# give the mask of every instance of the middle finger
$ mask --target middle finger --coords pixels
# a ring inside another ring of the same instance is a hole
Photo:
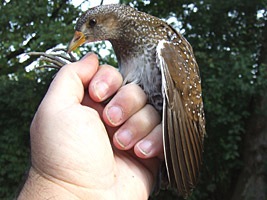
[[[135,113],[142,108],[146,104],[147,98],[145,94],[141,88],[138,85],[134,84],[128,84],[123,86],[122,86],[111,100],[106,106],[103,112],[103,118],[106,124],[112,127],[116,127],[119,126],[132,116]]]

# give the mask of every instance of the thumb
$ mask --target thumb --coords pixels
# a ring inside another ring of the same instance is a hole
[[[52,82],[46,95],[43,100],[42,104],[51,105],[48,107],[53,107],[53,109],[61,110],[61,109],[66,107],[75,103],[81,103],[84,95],[84,91],[88,86],[90,81],[97,71],[99,66],[98,58],[95,54],[90,53],[85,56],[79,61],[66,65],[60,69],[56,76]]]

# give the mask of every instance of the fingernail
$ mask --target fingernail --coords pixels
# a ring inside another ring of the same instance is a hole
[[[117,106],[112,106],[108,108],[106,113],[108,118],[111,124],[112,123],[114,125],[119,125],[121,123],[123,116],[123,111],[121,107]]]
[[[133,137],[131,132],[128,130],[122,130],[124,131],[117,132],[115,135],[115,137],[118,143],[121,147],[126,148],[130,143]]]
[[[86,55],[81,58],[81,60],[83,60],[90,56],[94,54],[93,52],[88,52]],[[96,55],[96,54],[95,53],[95,55]]]
[[[142,141],[141,143],[139,143],[137,147],[138,147],[142,154],[147,156],[151,151],[152,149],[152,143],[150,141],[146,140]]]
[[[99,81],[95,83],[94,86],[95,93],[99,100],[103,100],[106,97],[109,87],[107,83],[100,81]]]

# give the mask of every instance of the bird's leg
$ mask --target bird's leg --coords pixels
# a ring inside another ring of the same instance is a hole
[[[29,52],[28,55],[31,56],[40,56],[39,61],[43,61],[45,64],[38,66],[38,68],[54,68],[59,69],[63,66],[69,63],[76,62],[77,60],[73,55],[72,53],[68,53],[67,54],[66,49],[60,48],[54,48],[50,53],[40,52]]]

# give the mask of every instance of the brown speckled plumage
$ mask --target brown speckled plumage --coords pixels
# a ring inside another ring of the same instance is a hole
[[[200,76],[198,66],[194,57],[192,48],[185,38],[165,22],[155,17],[136,10],[128,6],[116,4],[93,7],[80,17],[76,25],[76,34],[70,44],[69,50],[73,49],[85,42],[92,42],[102,40],[107,40],[111,42],[118,60],[119,65],[119,69],[123,76],[125,84],[134,82],[140,85],[144,90],[148,97],[148,102],[152,104],[162,115],[164,148],[165,160],[168,178],[170,187],[175,187],[180,195],[187,197],[195,186],[200,172],[200,168],[202,161],[203,143],[205,132],[205,120],[203,107]]]

